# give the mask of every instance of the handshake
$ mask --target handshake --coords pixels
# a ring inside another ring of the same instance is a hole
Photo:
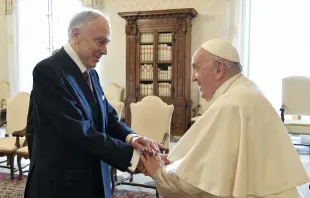
[[[130,173],[140,173],[140,172],[147,176],[154,178],[154,175],[157,170],[162,167],[171,163],[169,161],[167,158],[167,154],[161,154],[159,150],[164,148],[164,147],[156,142],[146,137],[138,136],[134,136],[136,137],[131,138],[129,142],[131,146],[135,149],[140,151],[140,158],[135,171],[134,172],[128,171]]]

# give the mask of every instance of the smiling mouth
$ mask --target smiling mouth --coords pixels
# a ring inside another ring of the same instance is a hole
[[[94,57],[99,60],[101,57],[101,55],[97,56],[96,54],[93,54]]]

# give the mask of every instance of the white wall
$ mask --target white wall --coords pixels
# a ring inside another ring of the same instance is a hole
[[[125,20],[118,15],[118,12],[154,10],[184,8],[195,8],[198,12],[198,16],[191,21],[193,25],[192,30],[192,41],[191,54],[193,54],[198,47],[204,42],[213,38],[219,38],[228,39],[229,35],[229,12],[230,8],[229,1],[225,0],[158,0],[154,1],[146,0],[103,0],[104,10],[110,17],[112,28],[112,41],[108,47],[108,55],[104,57],[100,64],[101,76],[101,82],[103,85],[110,82],[115,82],[122,87],[126,88],[126,59],[125,55],[126,51],[125,36]],[[191,94],[192,92],[193,107],[197,106],[199,93],[196,83],[193,82]]]

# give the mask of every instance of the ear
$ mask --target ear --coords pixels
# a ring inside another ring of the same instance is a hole
[[[78,28],[73,28],[71,32],[71,36],[72,40],[73,40],[77,43],[79,43],[81,34],[81,30]]]
[[[219,60],[218,62],[217,60],[217,65],[215,79],[219,80],[220,79],[223,77],[226,71],[226,65],[222,62],[224,61]]]

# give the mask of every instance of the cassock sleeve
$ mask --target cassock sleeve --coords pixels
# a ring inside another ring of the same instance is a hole
[[[186,182],[178,177],[173,170],[172,166],[168,165],[157,170],[154,175],[154,179],[156,184],[156,187],[160,195],[167,197],[173,196],[174,197],[180,197],[192,195],[190,196],[196,196],[200,195],[206,192],[204,192],[200,189]]]

